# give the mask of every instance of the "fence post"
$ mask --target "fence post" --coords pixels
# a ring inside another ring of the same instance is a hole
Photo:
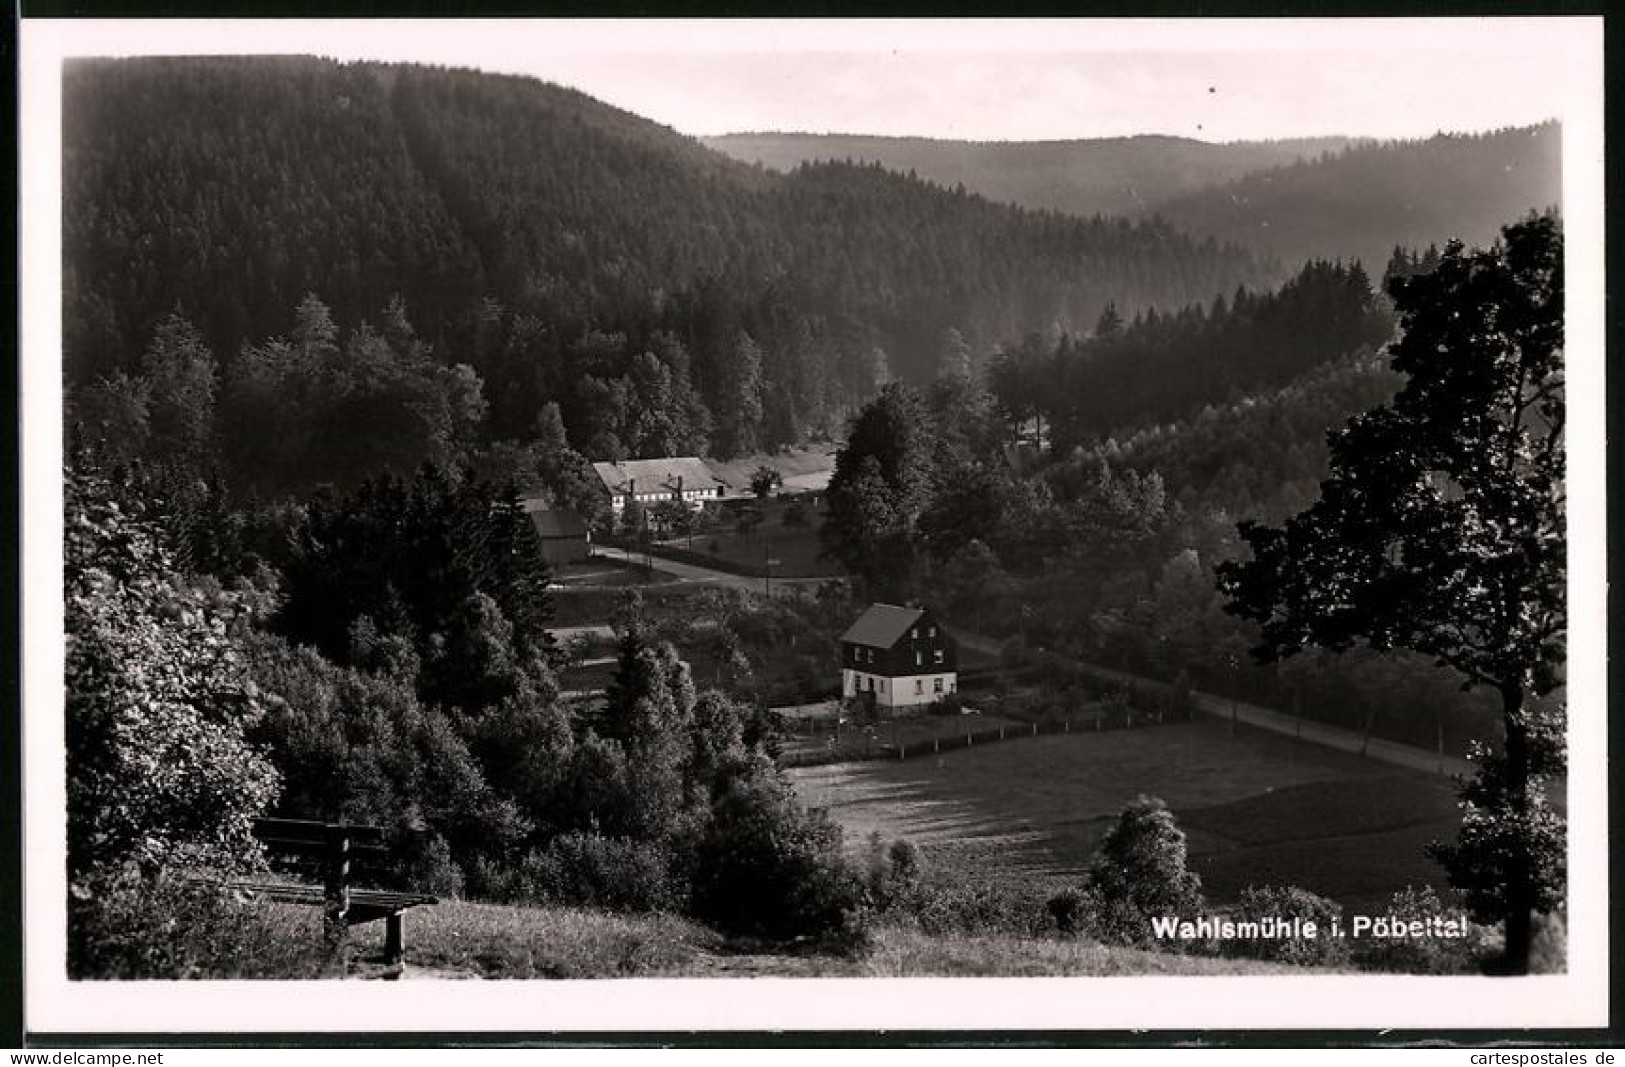
[[[966,733],[966,747],[973,747],[973,741],[971,733]]]
[[[933,753],[940,753],[940,737],[933,737]]]

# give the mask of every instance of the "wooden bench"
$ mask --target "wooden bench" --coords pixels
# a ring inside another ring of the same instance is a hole
[[[428,894],[351,888],[349,884],[352,860],[384,857],[384,831],[381,827],[284,819],[257,819],[253,831],[272,854],[313,859],[321,866],[323,885],[238,880],[225,883],[230,888],[269,900],[324,908],[323,935],[330,966],[342,973],[348,962],[348,927],[384,919],[386,925],[384,955],[387,964],[398,965],[404,961],[404,912],[414,907],[438,904],[437,898]]]

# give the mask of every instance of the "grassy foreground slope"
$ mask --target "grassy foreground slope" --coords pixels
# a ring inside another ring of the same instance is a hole
[[[1096,975],[1300,973],[1302,969],[1252,961],[1176,955],[1104,946],[1085,941],[1003,935],[933,936],[893,925],[877,928],[867,948],[848,956],[731,941],[699,923],[663,914],[628,915],[578,908],[508,906],[449,900],[408,913],[405,970],[383,964],[381,925],[365,925],[352,929],[349,978],[464,979],[554,979],[747,977],[1092,976]],[[77,977],[132,979],[324,979],[320,909],[239,899],[175,883],[130,901],[131,906],[115,916],[121,937],[96,941],[96,958],[87,960],[70,949],[70,973]]]
[[[1243,960],[1202,958],[1104,946],[1084,941],[996,936],[931,936],[900,927],[882,927],[868,950],[853,957],[799,953],[730,943],[704,927],[666,916],[633,917],[570,909],[528,908],[450,902],[426,914],[408,947],[408,972],[424,977],[538,978],[675,977],[831,977],[1066,976],[1299,973],[1303,969]]]
[[[1068,940],[1007,936],[932,936],[898,926],[880,929],[868,951],[852,957],[793,952],[731,943],[702,926],[668,916],[628,916],[572,909],[530,908],[449,901],[423,914],[408,943],[407,974],[412,977],[510,979],[652,977],[1007,977],[1193,974],[1197,975],[1299,973],[1304,969],[1256,961],[1175,955]]]

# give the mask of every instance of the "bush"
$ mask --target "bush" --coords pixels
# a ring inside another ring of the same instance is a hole
[[[1187,840],[1162,800],[1142,796],[1122,812],[1118,824],[1105,836],[1092,863],[1086,893],[1098,901],[1088,932],[1102,943],[1140,945],[1152,943],[1151,919],[1158,916],[1181,917],[1194,915],[1204,907],[1199,878],[1187,868]]]
[[[1550,913],[1538,914],[1535,918],[1530,957],[1530,974],[1561,974],[1567,971],[1566,911],[1560,910]]]
[[[1342,909],[1338,904],[1302,889],[1290,887],[1249,887],[1242,892],[1238,908],[1232,918],[1238,922],[1261,922],[1272,920],[1278,924],[1302,920],[1307,930],[1307,923],[1314,923],[1315,936],[1296,935],[1229,940],[1220,946],[1222,953],[1302,966],[1327,966],[1344,962],[1349,958],[1348,939],[1342,936],[1332,936],[1333,926],[1341,919]]]
[[[863,903],[863,885],[842,855],[840,829],[821,811],[800,808],[790,787],[767,765],[732,780],[713,806],[709,824],[694,847],[693,914],[726,932],[784,940],[842,941],[854,935],[855,914]]]
[[[962,714],[964,710],[964,702],[960,693],[953,692],[935,700],[928,706],[928,711],[931,715],[942,716],[957,716]]]
[[[1389,937],[1363,939],[1356,944],[1355,959],[1363,968],[1407,974],[1464,974],[1478,972],[1481,961],[1493,957],[1497,952],[1487,943],[1493,935],[1484,927],[1469,923],[1467,938]],[[1427,920],[1435,918],[1463,918],[1460,913],[1447,911],[1431,887],[1425,885],[1419,888],[1408,887],[1393,896],[1383,914],[1402,921]]]
[[[150,871],[170,862],[232,862],[251,867],[260,855],[250,824],[278,794],[280,775],[246,734],[264,712],[263,696],[244,668],[244,606],[239,595],[180,578],[173,550],[142,502],[100,477],[70,472],[65,475],[64,560],[68,855],[71,876],[134,858]]]
[[[456,862],[446,841],[437,834],[397,834],[393,850],[397,857],[395,868],[404,887],[444,898],[460,897],[464,889],[464,876],[461,868]]]
[[[917,845],[904,839],[895,840],[888,846],[883,843],[878,833],[871,835],[866,873],[867,907],[881,913],[900,908],[906,909],[914,903],[920,890],[922,874],[922,858]]]
[[[902,916],[929,936],[980,935],[1040,936],[1051,926],[1040,891],[1024,883],[1000,882],[938,870],[925,874]]]
[[[1092,902],[1084,892],[1069,887],[1052,896],[1046,903],[1046,909],[1056,929],[1064,935],[1075,935],[1084,931],[1091,923]]]
[[[131,867],[103,871],[75,882],[68,893],[68,975],[74,979],[306,978],[319,976],[323,968],[320,909],[242,900],[226,891],[166,876],[143,878]]]
[[[594,833],[572,833],[553,839],[545,850],[533,851],[521,862],[516,897],[530,903],[590,907],[623,912],[680,911],[685,903],[684,887],[672,872],[670,856],[658,843],[624,838],[607,838]]]

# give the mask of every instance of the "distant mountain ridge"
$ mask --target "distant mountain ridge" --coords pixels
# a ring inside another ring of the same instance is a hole
[[[1440,134],[1424,140],[1392,141],[1339,137],[1219,144],[1162,136],[1043,142],[973,142],[839,135],[748,133],[705,138],[703,142],[740,160],[787,172],[804,163],[830,159],[878,162],[887,168],[1025,207],[1083,215],[1159,216],[1185,232],[1255,249],[1291,267],[1312,258],[1359,259],[1378,276],[1396,244],[1419,249],[1457,237],[1470,244],[1492,241],[1502,225],[1530,211],[1560,205],[1560,126],[1550,122],[1477,134]]]
[[[700,138],[703,144],[739,160],[787,173],[803,163],[827,161],[872,162],[952,188],[962,184],[967,191],[1030,208],[1087,217],[1095,215],[1137,215],[1159,202],[1237,179],[1251,172],[1341,150],[1358,141],[1339,136],[1275,141],[1216,143],[1163,135],[1028,142],[984,142],[858,135],[757,132]]]
[[[676,131],[562,87],[522,76],[298,57],[196,57],[73,61],[64,71],[63,277],[66,369],[70,383],[87,384],[136,367],[165,317],[180,310],[228,371],[244,346],[287,334],[294,309],[313,293],[343,331],[379,318],[399,295],[393,318],[411,326],[444,362],[469,362],[486,386],[492,434],[523,439],[546,402],[558,402],[572,440],[626,440],[634,431],[603,414],[625,408],[614,396],[643,355],[658,352],[679,393],[691,383],[715,420],[713,443],[743,453],[831,432],[885,380],[933,378],[951,330],[979,356],[1030,332],[1087,332],[1109,302],[1126,314],[1156,306],[1167,310],[1280,280],[1280,267],[1242,249],[1189,239],[1158,220],[1084,219],[1024,209],[864,165],[819,164],[785,176],[737,162]],[[651,370],[650,395],[669,393]]]
[[[1456,238],[1469,245],[1486,245],[1497,238],[1502,226],[1530,212],[1561,206],[1561,128],[1556,121],[1477,134],[1441,134],[1426,140],[1359,145],[1327,157],[1256,172],[1231,183],[1157,204],[1154,213],[1189,232],[1244,244],[1292,263],[1311,258],[1358,258],[1378,277],[1396,245],[1419,249]]]

